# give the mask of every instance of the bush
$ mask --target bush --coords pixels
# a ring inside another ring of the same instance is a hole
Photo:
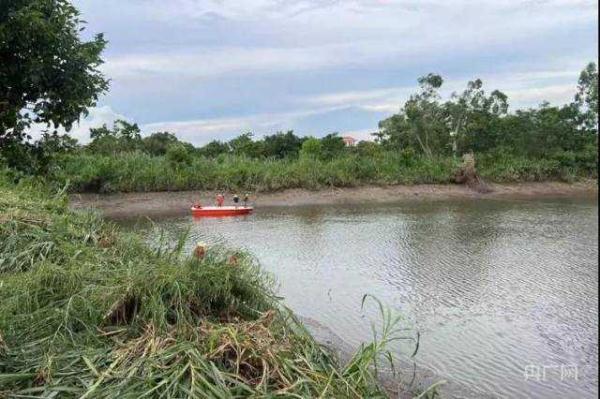
[[[312,159],[320,159],[322,156],[322,144],[320,140],[315,138],[309,138],[302,144],[301,151],[301,157]]]
[[[178,167],[184,164],[186,165],[191,164],[192,158],[186,147],[182,144],[173,144],[168,146],[166,153],[166,157],[169,162],[176,167]]]
[[[454,174],[459,165],[459,160],[452,157],[436,157],[430,158],[414,154],[410,150],[377,152],[377,157],[361,156],[354,151],[345,153],[335,158],[323,159],[305,155],[297,159],[261,159],[223,154],[214,159],[192,154],[183,147],[175,147],[165,156],[153,156],[139,152],[125,153],[118,155],[91,155],[83,153],[66,154],[57,158],[50,169],[51,173],[49,180],[61,188],[69,181],[69,189],[76,192],[136,192],[178,190],[198,190],[273,191],[295,188],[317,189],[330,186],[343,187],[370,184],[439,184],[452,183]],[[520,157],[500,152],[485,154],[476,154],[477,170],[487,182],[503,182],[559,180],[571,181],[579,178],[597,176],[597,156],[591,151],[587,153],[561,153],[552,158],[533,158]]]

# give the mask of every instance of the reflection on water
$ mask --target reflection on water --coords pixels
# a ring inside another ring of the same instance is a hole
[[[430,369],[443,378],[463,384],[475,392],[494,393],[501,397],[569,398],[596,397],[598,390],[598,289],[597,204],[590,200],[566,201],[490,201],[413,202],[390,206],[307,207],[260,209],[253,215],[245,218],[205,219],[195,220],[188,216],[161,220],[159,224],[172,233],[192,227],[190,243],[199,240],[247,249],[257,256],[264,267],[276,276],[287,305],[303,316],[313,319],[330,328],[348,343],[355,345],[371,337],[370,325],[360,310],[361,297],[368,292],[408,317],[421,333],[421,348],[417,356],[418,364]]]

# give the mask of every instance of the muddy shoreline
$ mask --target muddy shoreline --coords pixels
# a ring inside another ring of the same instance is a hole
[[[472,190],[462,185],[365,186],[353,188],[336,188],[313,191],[301,189],[291,189],[279,192],[265,193],[251,193],[249,202],[258,207],[304,206],[311,205],[349,205],[365,203],[391,203],[419,199],[425,200],[468,199],[474,200],[487,199],[529,199],[571,197],[581,197],[598,198],[598,187],[596,179],[573,183],[551,182],[536,183],[490,184],[492,192],[483,194]],[[180,191],[175,192],[122,193],[118,194],[73,194],[70,198],[71,206],[75,208],[95,208],[109,218],[118,218],[185,214],[192,204],[199,201],[203,204],[213,205],[216,191]],[[229,204],[232,193],[225,193]]]

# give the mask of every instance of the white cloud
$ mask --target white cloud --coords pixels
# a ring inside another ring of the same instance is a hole
[[[437,54],[474,53],[498,46],[521,45],[554,29],[596,22],[594,10],[598,7],[594,2],[585,0],[577,1],[556,0],[519,2],[511,1],[480,1],[475,4],[468,0],[446,1],[338,1],[328,0],[294,1],[211,1],[181,0],[166,2],[153,0],[136,3],[141,14],[151,18],[158,18],[157,24],[175,20],[182,26],[205,25],[194,19],[208,15],[221,15],[243,25],[248,30],[247,39],[237,38],[239,45],[223,44],[229,36],[226,31],[209,43],[172,39],[172,46],[159,46],[161,51],[129,48],[126,52],[108,57],[103,70],[117,82],[121,79],[138,80],[150,76],[172,79],[207,78],[230,74],[238,75],[258,71],[285,72],[323,68],[377,65],[391,60],[399,66],[416,65],[420,60]],[[170,33],[165,32],[167,42]]]
[[[91,108],[87,117],[83,118],[78,122],[73,125],[71,130],[67,133],[63,128],[57,129],[60,134],[68,133],[72,137],[76,138],[81,143],[86,143],[90,141],[89,132],[90,128],[99,127],[105,124],[111,126],[116,119],[129,120],[127,117],[114,111],[111,107],[106,105],[98,107]],[[38,125],[33,125],[30,132],[34,140],[40,138],[42,134],[47,128],[45,125],[37,124]]]
[[[182,51],[162,53],[140,54],[135,53],[109,58],[102,68],[106,74],[116,80],[123,79],[135,80],[159,76],[178,79],[201,78],[208,78],[230,73],[234,73],[239,76],[249,72],[264,71],[293,71],[338,66],[346,63],[355,56],[355,45],[330,45],[319,47],[271,48],[221,47],[217,48],[188,48]]]
[[[567,65],[560,69],[550,69],[522,71],[512,71],[508,73],[496,74],[486,74],[481,76],[484,83],[484,89],[489,93],[497,88],[509,96],[509,101],[513,110],[518,108],[538,105],[544,101],[559,105],[570,102],[574,97],[579,70],[572,65]],[[357,107],[370,111],[391,114],[396,113],[411,94],[419,91],[416,82],[413,86],[397,87],[369,90],[330,93],[306,98],[305,102],[313,106],[342,107]],[[475,77],[460,79],[446,79],[440,93],[443,99],[449,99],[453,92],[461,93],[466,87],[467,82]]]
[[[256,134],[256,137],[274,133],[279,130],[288,130],[293,128],[295,121],[303,117],[319,113],[330,111],[331,109],[306,109],[301,111],[263,114],[256,114],[244,117],[232,118],[212,118],[182,121],[169,121],[146,124],[141,127],[143,132],[147,134],[158,131],[168,131],[173,133],[181,140],[190,142],[196,145],[201,145],[213,140],[227,140],[245,132],[252,132]]]
[[[416,77],[427,72],[449,73],[442,95],[463,90],[468,80],[481,77],[487,90],[500,89],[509,95],[512,108],[539,104],[543,100],[559,103],[569,102],[574,92],[578,72],[586,61],[597,57],[597,41],[588,31],[597,27],[597,2],[590,0],[481,0],[238,0],[105,0],[75,0],[85,8],[84,19],[101,21],[100,30],[106,31],[110,43],[103,70],[113,81],[108,103],[128,115],[137,115],[144,131],[171,130],[184,140],[199,144],[215,138],[226,139],[247,130],[270,133],[279,129],[292,129],[303,117],[339,110],[339,119],[356,109],[366,111],[366,115],[389,115],[397,111],[410,94],[417,90]],[[74,131],[85,141],[90,124],[110,123],[114,111],[107,107]]]
[[[213,140],[226,141],[244,132],[253,132],[257,138],[280,131],[295,130],[300,124],[313,117],[326,116],[341,111],[346,112],[352,112],[352,108],[344,105],[336,105],[327,107],[319,106],[308,106],[293,112],[287,112],[254,114],[249,116],[236,118],[212,118],[182,121],[169,121],[147,124],[141,126],[143,133],[147,134],[158,131],[168,131],[173,133],[181,140],[189,142],[195,145],[202,145]],[[356,139],[369,139],[369,134],[377,130],[377,125],[372,128],[339,130],[341,134],[356,134]],[[308,134],[304,131],[295,131],[301,135]],[[313,130],[321,130],[317,128]]]

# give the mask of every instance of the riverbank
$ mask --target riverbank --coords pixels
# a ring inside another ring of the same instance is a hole
[[[391,335],[396,334],[394,324],[376,341],[361,347],[343,367],[335,357],[316,342],[294,315],[284,308],[272,291],[270,278],[259,267],[253,257],[245,253],[210,248],[202,258],[182,253],[182,247],[160,244],[149,248],[137,234],[123,232],[94,213],[69,211],[64,195],[50,192],[40,186],[14,186],[0,179],[0,343],[0,396],[87,397],[138,397],[150,395],[165,397],[251,397],[266,396],[376,398],[388,397],[383,387],[378,383],[372,365],[382,356]]]
[[[136,193],[170,191],[212,191],[217,190],[271,193],[289,189],[322,190],[333,187],[346,188],[355,187],[436,184],[452,184],[462,165],[461,159],[447,156],[427,157],[421,155],[382,150],[376,155],[362,155],[350,153],[326,159],[307,157],[276,159],[251,158],[226,154],[215,158],[192,156],[185,162],[174,162],[165,156],[155,156],[138,152],[129,152],[110,155],[79,153],[58,157],[50,169],[46,179],[58,188],[67,186],[70,193]],[[487,183],[514,183],[559,181],[568,182],[597,177],[597,162],[596,151],[571,157],[566,155],[544,158],[517,156],[494,156],[490,154],[475,154],[477,172]]]
[[[415,185],[367,186],[352,188],[336,188],[314,191],[299,189],[292,189],[269,193],[251,194],[251,203],[258,207],[271,207],[317,205],[347,205],[365,203],[392,203],[400,201],[419,199],[428,200],[459,199],[529,199],[559,197],[598,197],[598,181],[590,179],[573,183],[553,182],[498,184],[490,184],[491,192],[483,194],[472,190],[462,185]],[[204,204],[213,204],[215,191],[178,191],[172,192],[130,193],[114,194],[74,194],[70,196],[71,205],[75,208],[93,208],[112,218],[121,218],[143,216],[175,215],[187,213],[191,204],[199,201]],[[227,198],[231,199],[231,193],[227,193]]]

